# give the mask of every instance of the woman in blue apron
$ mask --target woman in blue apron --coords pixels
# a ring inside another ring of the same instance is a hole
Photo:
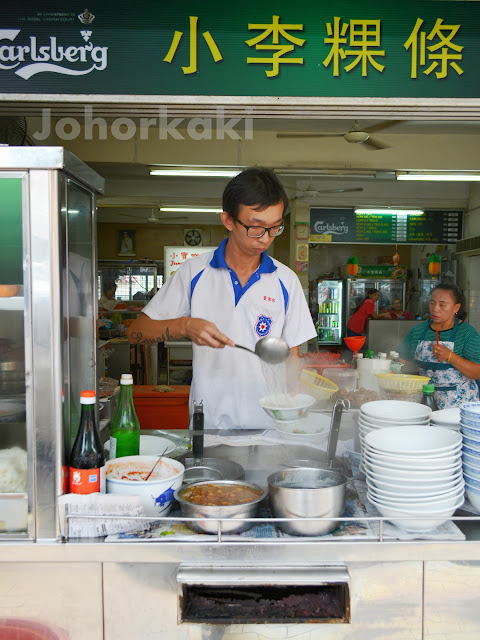
[[[462,321],[464,300],[463,293],[457,285],[447,284],[439,284],[433,289],[429,306],[431,319],[415,326],[408,334],[399,348],[399,355],[403,361],[414,360],[419,369],[419,373],[430,378],[435,387],[435,399],[439,409],[460,405],[465,402],[479,401],[479,388],[476,381],[480,378],[480,336],[472,326]]]

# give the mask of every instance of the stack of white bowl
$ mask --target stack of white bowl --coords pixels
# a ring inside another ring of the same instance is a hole
[[[480,402],[472,402],[463,404],[460,409],[461,423],[461,431],[463,438],[463,450],[462,454],[464,479],[466,484],[466,493],[470,502],[476,510],[480,512]]]
[[[367,434],[387,427],[392,427],[410,425],[428,425],[432,411],[429,407],[421,404],[406,401],[386,400],[378,400],[365,403],[361,405],[358,418],[361,459],[361,465],[360,469],[364,472],[363,462],[364,442]]]
[[[460,411],[459,407],[452,407],[441,410],[433,411],[431,415],[430,424],[433,426],[437,426],[450,429],[457,431],[460,431],[461,424]]]
[[[383,516],[399,528],[408,531],[427,531],[439,526],[449,519],[464,502],[464,481],[462,471],[462,434],[441,427],[421,426],[405,426],[388,428],[370,432],[365,438],[364,464],[368,489],[367,498]]]

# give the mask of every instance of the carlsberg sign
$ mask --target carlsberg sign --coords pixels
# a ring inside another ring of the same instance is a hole
[[[86,75],[95,70],[102,71],[107,67],[107,55],[108,47],[95,46],[89,41],[92,34],[91,30],[81,30],[80,35],[84,42],[65,44],[58,44],[56,36],[51,36],[46,40],[40,42],[36,36],[23,36],[20,29],[0,29],[0,70],[11,70],[17,75],[26,80],[37,74],[45,72],[55,73],[72,76]]]

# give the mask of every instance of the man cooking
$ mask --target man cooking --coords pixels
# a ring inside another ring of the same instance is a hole
[[[288,206],[288,198],[276,175],[269,169],[254,167],[242,171],[227,184],[223,196],[222,222],[230,234],[217,249],[186,261],[156,294],[129,328],[128,335],[131,343],[152,343],[189,337],[193,343],[193,375],[190,396],[190,413],[193,413],[193,401],[204,401],[205,427],[223,429],[246,428],[255,429],[269,427],[272,423],[257,402],[266,393],[267,387],[260,359],[246,350],[233,348],[236,342],[252,350],[259,339],[268,336],[282,337],[291,349],[290,358],[298,359],[298,346],[317,335],[298,277],[293,271],[265,253],[275,238],[283,232],[285,212]],[[269,365],[267,375],[281,379],[280,365]]]

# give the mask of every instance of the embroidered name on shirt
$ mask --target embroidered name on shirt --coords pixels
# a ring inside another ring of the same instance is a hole
[[[265,296],[263,297],[264,301],[269,301],[267,302],[275,303],[275,298],[267,297],[269,296]]]

